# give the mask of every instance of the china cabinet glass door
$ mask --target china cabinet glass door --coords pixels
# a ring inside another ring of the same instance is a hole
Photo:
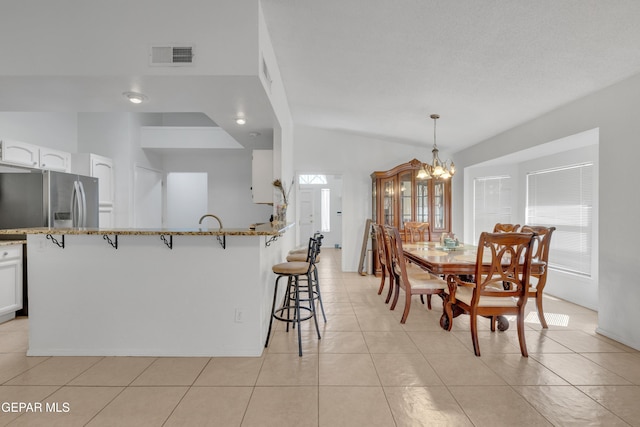
[[[377,184],[374,180],[372,183],[372,207],[373,205],[372,214],[372,221],[377,224],[377,210],[378,212],[377,205]]]
[[[412,221],[412,198],[413,194],[412,189],[412,184],[411,173],[407,173],[400,176],[400,201],[401,229],[404,229],[404,223]]]
[[[383,210],[383,219],[385,225],[395,226],[395,210],[396,208],[395,203],[396,199],[395,194],[395,179],[391,178],[382,181],[382,188],[383,196],[382,194]]]
[[[429,222],[429,189],[428,180],[418,180],[416,183],[416,222]]]
[[[434,202],[433,222],[432,229],[435,230],[444,230],[447,228],[445,210],[445,183],[441,181],[435,181],[433,186],[434,196],[433,200]]]

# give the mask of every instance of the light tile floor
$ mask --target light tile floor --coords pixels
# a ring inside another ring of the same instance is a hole
[[[23,426],[280,426],[396,426],[445,425],[460,426],[573,425],[640,425],[640,352],[594,333],[598,317],[593,311],[549,297],[544,307],[552,324],[548,330],[541,330],[535,311],[529,318],[526,335],[530,358],[520,357],[516,331],[490,332],[488,321],[481,321],[480,345],[483,357],[473,356],[467,315],[456,318],[451,333],[440,329],[441,306],[436,301],[431,312],[415,298],[407,324],[399,324],[402,302],[393,313],[377,293],[380,278],[340,272],[340,250],[324,249],[319,267],[328,322],[321,325],[322,339],[318,340],[309,321],[303,326],[303,357],[297,357],[297,333],[286,333],[282,323],[277,324],[270,346],[260,358],[45,357],[27,357],[28,319],[22,318],[0,325],[0,425]],[[11,402],[41,405],[60,412],[22,413],[12,412]]]

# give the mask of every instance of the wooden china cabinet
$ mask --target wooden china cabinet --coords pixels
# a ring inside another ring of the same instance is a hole
[[[371,174],[372,182],[372,218],[374,223],[397,227],[402,237],[406,241],[404,225],[407,222],[429,222],[431,228],[432,240],[439,240],[441,233],[451,233],[451,178],[445,180],[431,179],[419,180],[416,176],[421,167],[422,162],[414,158],[409,162],[399,165],[388,171],[376,171]],[[374,271],[378,272],[377,261],[374,256]]]

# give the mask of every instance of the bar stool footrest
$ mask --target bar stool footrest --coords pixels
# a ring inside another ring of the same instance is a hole
[[[284,317],[284,315],[278,313],[282,313],[285,311],[290,311],[295,315],[296,310],[296,306],[284,306],[276,309],[272,315],[276,319],[282,321],[291,323],[295,323],[305,321],[313,318],[313,311],[308,307],[299,307],[300,311],[305,310],[310,313],[308,316],[299,319],[295,318]]]

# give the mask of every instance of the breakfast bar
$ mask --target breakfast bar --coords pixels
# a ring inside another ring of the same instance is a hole
[[[9,233],[21,232],[27,235],[29,303],[29,356],[259,356],[262,352],[267,331],[271,299],[273,295],[273,274],[270,267],[281,260],[280,236],[292,225],[273,226],[267,223],[250,229],[58,229],[39,228],[2,231]]]

